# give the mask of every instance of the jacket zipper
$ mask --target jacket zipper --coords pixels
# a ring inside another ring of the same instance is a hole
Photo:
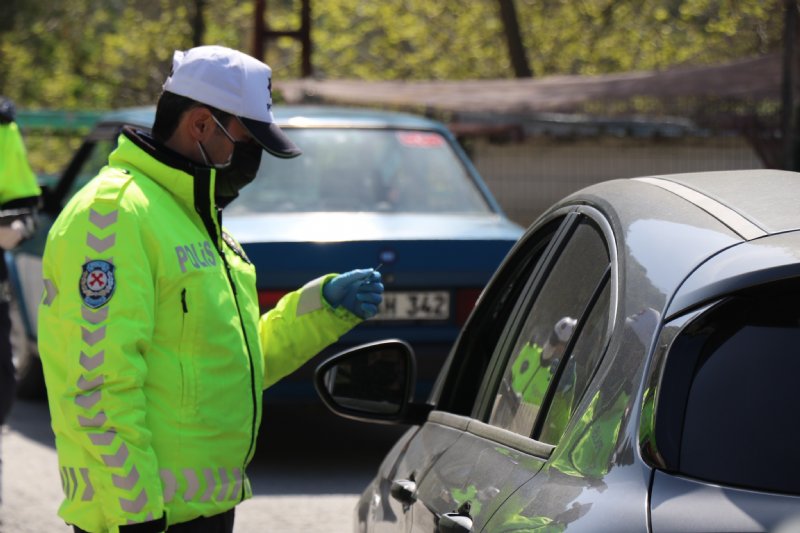
[[[243,335],[246,346],[250,364],[250,377],[252,408],[251,437],[249,447],[243,463],[243,476],[247,465],[253,452],[256,433],[257,403],[254,365],[252,352],[250,346],[244,321],[238,300],[238,294],[235,283],[230,271],[230,266],[225,255],[224,249],[225,243],[223,242],[223,249],[218,250],[224,264],[229,284],[232,290]],[[243,483],[240,501],[244,501],[245,497],[245,487]]]
[[[240,307],[235,283],[231,274],[229,265],[225,255],[225,243],[221,236],[222,230],[222,211],[217,209],[215,222],[214,205],[208,193],[213,190],[211,174],[202,173],[195,173],[195,207],[225,266],[226,275],[233,294],[243,336],[245,342],[250,365],[250,373],[252,408],[251,436],[248,451],[243,461],[242,474],[244,480],[246,467],[253,453],[256,435],[257,401],[253,357],[247,334],[245,324]],[[245,485],[243,481],[240,498],[240,502],[244,500],[245,494]]]

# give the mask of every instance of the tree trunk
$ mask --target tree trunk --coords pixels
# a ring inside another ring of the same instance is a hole
[[[194,47],[201,46],[203,43],[205,31],[205,25],[204,12],[206,3],[206,0],[194,0],[195,9],[194,10],[192,22],[192,42]]]
[[[526,78],[533,77],[532,71],[528,63],[526,52],[522,42],[519,25],[514,4],[514,0],[498,0],[501,18],[503,24],[511,62],[516,78]]]

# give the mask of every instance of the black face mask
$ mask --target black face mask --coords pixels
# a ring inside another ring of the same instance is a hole
[[[214,120],[234,146],[231,157],[225,164],[215,165],[210,161],[202,144],[198,142],[203,157],[209,165],[216,169],[215,191],[215,199],[218,206],[225,207],[237,197],[240,190],[255,179],[260,164],[263,151],[259,144],[249,141],[235,141],[223,126],[214,117]]]
[[[217,204],[221,207],[225,207],[238,196],[240,190],[254,180],[261,162],[262,150],[260,146],[252,142],[235,142],[232,156],[228,164],[217,169],[215,184],[215,196]]]

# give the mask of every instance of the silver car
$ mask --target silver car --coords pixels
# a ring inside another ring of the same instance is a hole
[[[396,339],[353,349],[324,362],[317,370],[317,388],[325,403],[340,415],[362,420],[411,425],[384,460],[355,509],[355,532],[493,532],[634,531],[641,532],[800,531],[800,395],[796,381],[800,373],[800,174],[767,169],[660,176],[604,182],[575,193],[548,210],[515,245],[485,289],[448,358],[429,398],[414,400],[414,354],[407,344]]]

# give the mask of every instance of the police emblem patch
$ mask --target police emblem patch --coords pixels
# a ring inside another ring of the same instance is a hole
[[[234,238],[224,231],[223,230],[222,235],[223,240],[233,252],[237,255],[247,263],[251,263],[243,248],[241,246]]]
[[[114,272],[114,265],[107,261],[101,260],[94,260],[86,263],[82,266],[83,271],[81,276],[79,285],[81,296],[85,305],[91,308],[95,309],[100,307],[109,301],[113,294],[116,286],[116,282]]]

